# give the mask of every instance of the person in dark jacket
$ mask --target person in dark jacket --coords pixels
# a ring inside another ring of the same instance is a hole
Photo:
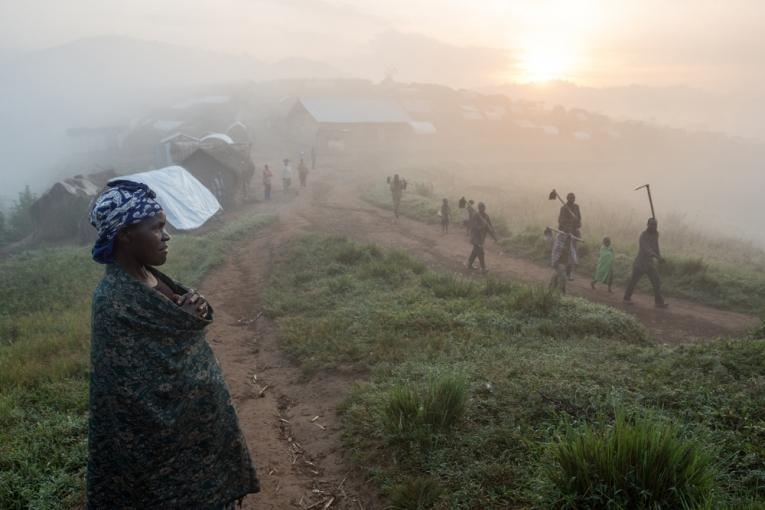
[[[655,259],[660,263],[665,262],[661,256],[658,241],[659,236],[658,229],[658,224],[656,218],[650,218],[647,223],[647,229],[640,235],[639,242],[639,251],[633,265],[633,272],[630,280],[627,285],[624,296],[624,301],[627,305],[632,303],[631,298],[635,287],[643,275],[647,275],[652,284],[655,300],[655,306],[658,308],[665,308],[668,306],[665,302],[661,294],[661,284],[659,275],[653,261]]]
[[[483,246],[487,235],[491,236],[496,243],[497,239],[490,219],[486,211],[485,203],[480,202],[478,205],[478,211],[474,213],[470,222],[470,236],[473,249],[468,259],[467,266],[470,269],[474,269],[473,264],[477,257],[482,271],[486,273],[485,256]]]
[[[576,201],[576,197],[574,193],[568,193],[566,198],[567,202],[561,208],[559,212],[559,230],[573,235],[574,237],[581,238],[581,231],[582,221],[580,208]],[[573,280],[572,272],[577,263],[576,258],[571,258],[566,267],[566,274],[569,281]],[[576,239],[571,239],[573,250],[576,251],[577,245]]]

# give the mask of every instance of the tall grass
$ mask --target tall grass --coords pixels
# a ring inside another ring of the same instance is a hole
[[[0,309],[0,507],[4,510],[73,508],[83,504],[84,472],[86,459],[87,387],[90,322],[90,296],[103,272],[103,267],[91,261],[87,247],[64,247],[26,252],[0,261],[0,282],[5,298]],[[171,242],[171,256],[162,271],[187,284],[196,285],[211,268],[222,261],[236,240],[274,220],[272,216],[254,216],[234,222],[212,233],[200,235],[177,235]]]
[[[648,343],[643,328],[632,318],[614,309],[500,280],[466,281],[457,276],[426,270],[412,258],[333,237],[311,236],[294,241],[275,265],[264,296],[268,315],[275,319],[284,349],[308,371],[347,363],[368,370],[370,381],[358,383],[342,407],[346,446],[390,500],[404,509],[420,492],[413,481],[422,477],[442,488],[434,507],[458,510],[555,507],[562,495],[549,478],[552,457],[549,446],[559,437],[569,438],[569,424],[598,422],[618,408],[632,416],[655,415],[657,423],[683,423],[682,437],[694,437],[717,453],[709,465],[715,487],[709,508],[736,508],[765,498],[765,394],[763,390],[765,339],[718,342],[674,348]],[[374,257],[352,256],[342,265],[336,259],[350,253],[375,253]],[[603,427],[592,428],[595,437],[607,440]],[[380,263],[391,276],[380,277]],[[452,377],[465,377],[463,382],[449,382]]]
[[[648,418],[630,421],[622,414],[618,414],[614,426],[606,430],[598,430],[587,425],[569,435],[553,447],[553,463],[548,474],[561,495],[557,504],[560,508],[699,509],[710,501],[714,484],[711,458],[695,444],[682,439],[678,427]]]

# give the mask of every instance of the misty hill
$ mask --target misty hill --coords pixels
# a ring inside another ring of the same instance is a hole
[[[637,120],[687,129],[721,132],[739,136],[762,138],[762,119],[765,114],[765,106],[756,98],[741,94],[723,94],[686,86],[666,87],[653,87],[636,85],[613,87],[586,87],[563,81],[541,84],[507,84],[483,89],[488,92],[507,94],[511,97],[545,102],[552,105],[558,104],[587,109],[620,118]]]
[[[187,96],[205,85],[245,80],[261,80],[296,77],[328,77],[341,75],[340,71],[328,65],[306,59],[287,59],[274,63],[266,63],[248,55],[233,55],[200,49],[122,37],[109,37],[83,39],[41,51],[5,56],[0,75],[0,93],[4,99],[0,105],[0,138],[3,142],[4,166],[22,171],[8,171],[9,179],[4,185],[5,190],[19,189],[26,183],[38,188],[49,182],[61,158],[67,151],[66,129],[74,127],[90,127],[106,125],[123,125],[149,108],[167,104]]]

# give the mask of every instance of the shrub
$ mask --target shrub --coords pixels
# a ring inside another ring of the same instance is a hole
[[[389,499],[390,503],[387,508],[391,510],[426,510],[432,508],[438,501],[442,493],[441,487],[437,480],[430,477],[417,477],[397,485],[392,488]]]
[[[553,448],[553,464],[549,472],[551,480],[560,493],[558,508],[570,508],[678,509],[701,507],[709,501],[713,487],[711,459],[695,445],[681,439],[677,427],[646,418],[631,422],[622,415],[617,415],[614,427],[602,432],[586,426],[580,432],[572,432]]]
[[[417,195],[428,198],[432,197],[434,194],[434,187],[432,183],[418,182],[414,184],[414,190]]]

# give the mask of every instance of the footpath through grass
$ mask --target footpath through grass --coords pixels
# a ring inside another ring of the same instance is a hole
[[[294,241],[274,270],[265,297],[268,315],[276,320],[284,348],[308,371],[349,363],[368,370],[369,380],[358,384],[344,404],[345,441],[360,465],[376,480],[392,508],[484,509],[529,508],[738,508],[761,508],[765,493],[765,340],[742,340],[672,348],[649,344],[642,326],[626,314],[576,298],[561,297],[544,289],[493,280],[478,282],[427,270],[422,263],[404,254],[340,239],[314,236]],[[624,507],[624,494],[644,498]],[[589,479],[570,478],[571,473],[588,473]]]
[[[86,459],[88,377],[91,295],[105,268],[91,261],[87,247],[63,247],[29,252],[0,260],[0,286],[3,290],[3,303],[0,307],[0,506],[3,510],[71,508],[84,502],[84,478]],[[171,254],[162,271],[189,285],[196,285],[210,269],[224,260],[233,241],[275,220],[273,216],[258,215],[236,221],[212,233],[201,235],[177,235],[171,241]]]
[[[663,290],[666,295],[685,299],[721,309],[737,311],[758,316],[765,315],[765,267],[755,261],[748,264],[727,262],[727,258],[735,259],[732,254],[724,260],[706,259],[689,253],[706,253],[700,250],[710,247],[693,238],[670,243],[671,239],[665,234],[661,243],[668,263],[659,267]],[[528,225],[517,231],[512,231],[503,217],[490,209],[489,213],[494,223],[503,250],[514,256],[529,259],[543,265],[550,265],[550,243],[543,238],[544,224]],[[400,212],[405,217],[435,225],[441,221],[437,215],[443,197],[437,196],[431,187],[416,184],[403,195]],[[627,237],[629,233],[622,230],[610,235],[615,243],[614,283],[623,287],[631,276],[632,262],[637,251],[638,231],[633,237]],[[591,278],[594,272],[602,239],[590,235],[579,248],[579,266],[577,272],[580,278]],[[391,196],[386,186],[379,185],[364,193],[363,198],[376,206],[392,210]],[[448,197],[454,218],[453,227],[456,232],[463,228],[461,224],[465,212],[457,207],[459,197]],[[735,245],[720,241],[717,252],[736,249]],[[666,244],[687,245],[687,251],[676,252]],[[650,285],[645,277],[639,286],[643,291],[650,292]],[[621,219],[615,218],[615,223],[620,224]]]

